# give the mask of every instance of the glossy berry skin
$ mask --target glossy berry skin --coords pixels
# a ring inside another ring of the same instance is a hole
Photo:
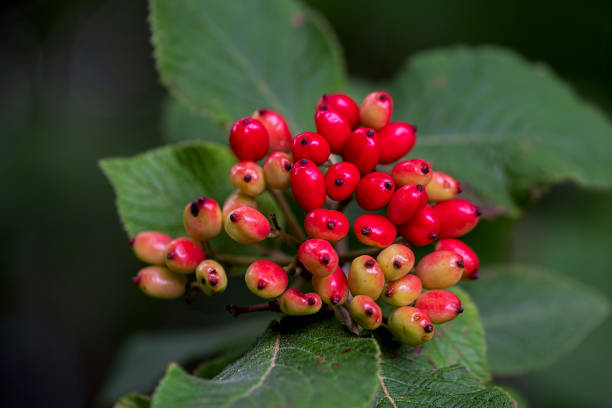
[[[383,91],[379,91],[377,92],[372,92],[364,98],[360,107],[360,122],[362,126],[369,127],[375,130],[379,130],[389,123],[392,115],[393,107],[393,102],[389,94]]]
[[[424,208],[427,203],[428,198],[424,187],[419,184],[407,184],[395,191],[391,199],[387,208],[387,216],[392,223],[397,224],[403,224],[409,221],[413,218]]]
[[[327,161],[331,153],[329,144],[325,138],[317,133],[313,132],[304,132],[295,137],[292,142],[291,153],[294,161],[297,161],[301,159],[308,159],[314,162],[318,166]]]
[[[359,241],[366,245],[382,248],[385,248],[392,244],[397,235],[396,227],[384,216],[373,214],[365,214],[358,217],[353,224],[353,228],[355,235]]]
[[[263,170],[266,182],[268,186],[274,189],[283,190],[289,188],[290,184],[290,177],[293,160],[289,155],[283,152],[274,152],[269,154],[264,163]]]
[[[391,163],[403,157],[411,151],[416,142],[416,127],[408,123],[402,122],[391,122],[378,130],[378,141],[381,147],[379,163],[384,164]]]
[[[442,172],[434,171],[430,182],[426,186],[429,199],[432,202],[440,202],[452,199],[462,191],[460,183],[454,178],[447,174]]]
[[[378,263],[383,271],[386,280],[393,281],[401,278],[409,273],[415,265],[415,256],[412,250],[407,246],[400,244],[392,244],[380,252],[376,258]]]
[[[424,288],[431,289],[445,289],[450,287],[457,283],[462,277],[464,266],[464,262],[462,257],[451,251],[442,250],[433,252],[422,258],[418,263],[416,269],[416,275],[420,278]]]
[[[257,207],[257,203],[255,199],[237,190],[235,191],[227,197],[224,203],[222,213],[224,220],[230,212],[237,208],[244,207],[250,207],[256,209]]]
[[[420,159],[412,159],[410,160],[402,161],[396,164],[391,171],[391,175],[398,188],[410,183],[419,184],[426,186],[431,180],[433,175],[433,171],[430,164],[424,160]]]
[[[236,242],[244,244],[249,244],[259,242],[263,240],[269,235],[271,228],[269,222],[266,217],[257,210],[250,207],[240,207],[230,212],[224,222],[224,228],[228,235]]]
[[[343,271],[340,267],[337,267],[335,271],[331,275],[324,277],[320,277],[313,275],[312,280],[312,284],[314,289],[319,295],[324,303],[332,305],[344,304],[348,297],[348,288],[347,279]]]
[[[317,293],[302,293],[298,288],[291,288],[283,293],[279,300],[279,304],[281,312],[288,315],[297,316],[311,315],[316,313],[321,309],[322,303],[321,299]]]
[[[334,272],[337,269],[339,260],[337,252],[335,250],[329,242],[321,239],[310,239],[303,242],[298,249],[298,259],[303,265],[312,275],[321,277],[328,276]]]
[[[317,109],[315,113],[315,122],[317,133],[324,137],[328,142],[332,153],[338,154],[342,154],[346,143],[351,134],[351,124],[342,114],[333,110],[326,104],[322,104]]]
[[[263,169],[256,163],[252,161],[243,161],[233,165],[230,171],[230,181],[232,185],[243,193],[250,196],[254,197],[264,192],[266,187],[266,183]]]
[[[419,296],[423,290],[421,281],[418,277],[412,274],[409,274],[397,280],[387,282],[382,295],[382,300],[387,303],[396,306],[406,306],[414,302]]]
[[[235,122],[231,129],[229,140],[230,146],[237,158],[242,161],[257,161],[263,158],[268,151],[269,145],[269,138],[268,131],[260,121],[256,119],[245,117]]]
[[[225,291],[228,281],[226,273],[222,265],[213,260],[205,260],[198,265],[195,272],[196,280],[202,292],[209,296],[214,296]]]
[[[274,298],[282,294],[286,289],[288,285],[288,278],[287,274],[283,268],[274,262],[266,260],[258,260],[249,266],[245,274],[245,281],[249,290],[256,295],[262,298],[269,299]]]
[[[433,323],[438,324],[444,323],[454,319],[463,311],[461,300],[453,293],[445,290],[433,290],[423,293],[417,300],[415,306],[423,311]]]
[[[161,299],[175,299],[181,297],[186,291],[187,278],[183,275],[176,274],[164,267],[160,266],[151,266],[141,269],[132,280],[135,285],[137,285],[142,292],[149,296]]]
[[[356,128],[359,124],[360,116],[359,106],[357,104],[352,98],[345,94],[324,94],[319,100],[317,104],[317,111],[324,104],[328,106],[330,110],[336,112],[341,116],[348,121],[352,129]]]
[[[164,252],[166,266],[173,272],[183,274],[189,274],[194,272],[196,268],[202,261],[206,259],[206,255],[200,243],[190,238],[185,237],[181,237],[175,239],[169,243]]]
[[[376,133],[373,129],[367,128],[358,128],[351,134],[344,147],[343,156],[344,160],[355,164],[362,176],[373,171],[378,163],[380,154],[378,141]]]
[[[299,205],[307,212],[316,208],[320,208],[324,205],[326,196],[325,180],[323,174],[313,162],[307,159],[302,159],[294,163],[291,173],[290,181],[294,196]]]
[[[327,171],[325,175],[325,181],[327,193],[332,200],[338,201],[342,201],[350,197],[357,187],[360,180],[360,175],[359,170],[353,163],[347,162],[340,162],[331,166]]]
[[[253,113],[252,117],[255,119],[260,121],[267,130],[269,138],[269,152],[289,152],[292,138],[290,130],[284,118],[278,113],[269,109],[259,109]]]
[[[379,297],[383,290],[385,282],[383,271],[375,260],[375,259],[367,255],[363,255],[354,259],[351,265],[348,276],[348,286],[351,292],[354,296],[359,295],[366,295],[375,300]]]
[[[384,207],[391,199],[395,190],[395,185],[390,175],[383,172],[372,172],[361,178],[356,190],[356,200],[360,207],[367,211],[373,211]]]
[[[322,239],[331,242],[336,242],[345,237],[348,233],[350,228],[350,224],[346,216],[342,212],[320,208],[319,208],[311,211],[306,215],[304,223],[305,232],[309,237]]]
[[[184,227],[188,235],[197,241],[207,241],[219,235],[222,228],[223,220],[221,209],[216,201],[210,198],[205,197],[201,197],[186,205],[183,215],[183,221]]]
[[[478,279],[479,259],[476,253],[465,243],[459,240],[450,238],[448,239],[443,239],[438,242],[435,247],[435,251],[442,250],[449,250],[455,252],[463,258],[464,264],[464,269],[462,279],[469,280]]]
[[[172,237],[166,234],[154,231],[142,231],[129,241],[137,258],[146,263],[157,265],[165,265],[165,259],[164,252],[167,245],[172,241]]]
[[[349,312],[353,320],[354,320],[362,327],[367,330],[374,330],[382,324],[382,319],[383,315],[381,309],[375,301],[371,297],[364,295],[356,295],[351,301],[349,305]]]
[[[480,210],[474,205],[467,200],[459,199],[453,199],[436,204],[433,208],[434,212],[440,223],[439,238],[456,238],[464,235],[471,231],[478,223],[480,214]]]
[[[412,245],[417,246],[424,246],[431,243],[437,239],[440,227],[439,221],[433,210],[429,205],[425,205],[421,211],[411,220],[407,223],[398,226],[399,233]]]
[[[434,327],[431,321],[425,312],[415,307],[403,306],[392,311],[388,318],[388,328],[399,341],[406,344],[414,346],[422,344],[430,340],[434,334]]]

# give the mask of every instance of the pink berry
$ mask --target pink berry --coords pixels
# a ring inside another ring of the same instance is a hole
[[[346,142],[351,134],[351,126],[349,121],[343,117],[340,113],[333,110],[326,104],[322,104],[317,109],[315,115],[315,123],[317,132],[325,138],[328,142],[332,153],[338,154],[342,154]]]
[[[313,275],[312,280],[312,284],[314,289],[319,295],[324,303],[331,305],[336,305],[345,303],[348,297],[348,290],[347,279],[343,271],[340,267],[337,267],[335,271],[331,275],[324,277]]]
[[[288,154],[281,152],[272,152],[266,159],[264,163],[263,170],[266,182],[268,186],[274,189],[283,190],[289,188],[290,184],[290,177],[293,161]]]
[[[375,260],[375,259],[367,255],[363,255],[356,258],[352,261],[347,280],[349,289],[354,296],[359,295],[366,295],[375,300],[379,297],[383,290],[385,282],[383,271]]]
[[[162,299],[175,299],[181,297],[186,291],[187,280],[186,276],[173,273],[165,267],[159,266],[149,266],[140,270],[137,275],[132,280],[135,285],[144,293],[149,296]]]
[[[321,299],[317,293],[303,293],[298,289],[292,288],[284,292],[279,300],[279,305],[282,312],[288,315],[299,316],[315,314],[321,309],[322,303]]]
[[[250,196],[256,196],[264,192],[266,187],[266,183],[263,170],[258,164],[252,161],[242,161],[233,165],[230,171],[230,181],[232,185],[243,193]]]
[[[426,186],[426,189],[430,202],[439,202],[452,199],[462,191],[460,183],[456,179],[445,173],[434,171],[430,181]]]
[[[386,164],[391,163],[403,157],[411,151],[416,141],[416,127],[408,123],[402,122],[391,122],[378,130],[378,141],[381,147],[380,152],[380,164]]]
[[[369,127],[375,130],[379,130],[389,123],[392,115],[393,107],[393,102],[389,94],[383,91],[379,91],[377,92],[373,92],[366,96],[360,107],[360,121],[362,126]]]
[[[372,211],[377,210],[385,206],[391,199],[395,190],[395,185],[390,175],[383,172],[373,172],[364,176],[360,181],[356,190],[356,199],[360,207],[367,211]]]
[[[379,155],[380,155],[376,132],[372,129],[368,128],[358,128],[351,134],[344,147],[343,156],[344,160],[353,163],[359,170],[361,175],[367,174],[374,170],[379,161]]]
[[[410,221],[413,218],[424,208],[427,203],[427,194],[423,186],[419,184],[407,184],[395,191],[389,203],[387,210],[387,215],[390,221],[395,224],[403,224]]]
[[[382,323],[383,314],[381,309],[375,301],[371,297],[364,295],[356,295],[351,301],[349,305],[349,312],[353,320],[354,320],[362,327],[367,330],[373,330],[379,327]]]
[[[260,121],[267,130],[269,137],[269,152],[289,152],[292,138],[289,128],[284,118],[278,113],[269,109],[259,109],[253,113],[252,117],[255,119]]]
[[[137,258],[146,263],[157,265],[165,265],[165,260],[164,253],[166,246],[173,240],[169,235],[154,231],[142,231],[129,241]]]
[[[313,276],[319,276],[321,277],[328,276],[334,272],[338,266],[339,259],[336,251],[329,242],[321,239],[310,239],[303,242],[298,249],[298,259]]]
[[[433,209],[440,223],[439,238],[456,238],[464,235],[471,231],[478,223],[481,214],[479,209],[467,200],[459,199],[453,199],[436,204]]]
[[[237,190],[235,191],[227,197],[224,203],[222,212],[224,220],[230,212],[237,208],[244,207],[250,207],[256,209],[257,207],[257,203],[255,199]]]
[[[245,281],[248,288],[251,292],[260,297],[267,299],[274,298],[280,295],[286,290],[288,283],[288,278],[287,274],[283,268],[274,262],[266,260],[258,260],[249,266],[245,274]]]
[[[323,175],[316,165],[311,161],[307,159],[302,159],[294,163],[291,174],[291,185],[294,196],[299,205],[305,210],[309,211],[316,208],[321,208],[325,202],[326,195],[325,180]]]
[[[169,243],[164,252],[166,266],[173,272],[183,274],[189,274],[194,272],[199,263],[206,259],[206,255],[202,248],[201,244],[190,238],[185,237],[181,237],[175,239]]]
[[[376,258],[387,280],[393,281],[401,278],[410,272],[414,266],[415,262],[415,256],[412,250],[407,246],[400,244],[393,244],[382,250]]]
[[[186,206],[183,213],[183,221],[184,227],[188,235],[197,241],[207,241],[219,235],[222,228],[223,220],[221,210],[217,202],[210,198],[204,197],[200,197],[193,201]]]
[[[357,187],[360,180],[360,176],[359,169],[353,164],[349,162],[341,162],[333,165],[328,169],[325,175],[325,182],[328,196],[333,200],[338,201],[342,201],[350,197]]]
[[[431,289],[445,289],[450,287],[457,283],[462,277],[464,266],[463,258],[452,251],[443,250],[433,252],[422,258],[417,265],[416,270],[416,275],[420,278],[424,288]]]
[[[199,264],[195,271],[196,279],[201,290],[208,296],[214,296],[224,292],[227,287],[228,281],[225,270],[221,264],[213,260],[205,260]]]
[[[451,292],[443,290],[431,290],[422,294],[417,300],[415,306],[427,314],[429,318],[433,323],[440,324],[455,319],[463,310],[461,301],[456,295]]]
[[[240,207],[230,212],[225,219],[224,224],[225,230],[234,241],[244,244],[249,244],[259,242],[263,240],[269,235],[271,228],[269,222],[265,216],[255,209],[250,207]]]
[[[412,160],[403,161],[396,164],[391,171],[391,175],[398,188],[404,185],[412,183],[426,186],[431,181],[433,174],[430,164],[424,160],[420,159],[410,159]]]
[[[383,291],[382,300],[387,303],[396,306],[406,306],[414,302],[419,296],[423,289],[422,284],[419,278],[412,274],[408,274],[397,280],[391,281],[387,283]]]
[[[330,110],[336,112],[341,116],[348,121],[352,129],[356,128],[359,124],[360,116],[359,106],[357,104],[352,98],[345,94],[324,94],[319,100],[317,104],[317,111],[324,104],[328,106]]]
[[[400,342],[414,346],[425,343],[433,338],[434,332],[434,327],[431,321],[425,312],[415,307],[403,306],[392,311],[388,319],[388,327],[391,332]]]
[[[424,246],[429,244],[436,240],[440,229],[440,223],[433,210],[429,205],[425,205],[421,211],[416,216],[406,223],[398,226],[399,233],[412,245],[419,246]]]
[[[262,123],[258,120],[246,117],[235,122],[231,129],[229,141],[231,149],[239,160],[244,161],[257,161],[263,158],[267,153],[269,145],[269,137],[268,132]]]
[[[332,242],[336,242],[342,239],[348,234],[350,226],[348,219],[344,214],[338,211],[330,210],[321,208],[310,211],[307,215],[304,222],[304,226],[306,233],[309,237],[323,239]]]
[[[459,240],[450,238],[448,239],[443,239],[438,242],[435,247],[435,251],[442,250],[449,250],[455,252],[463,258],[464,264],[464,270],[462,278],[469,280],[478,278],[479,259],[476,253],[465,243]]]
[[[396,227],[384,216],[373,214],[364,214],[357,218],[354,223],[353,228],[356,238],[365,245],[385,248],[393,243],[397,235]]]
[[[317,133],[313,132],[306,132],[298,135],[292,141],[291,153],[294,161],[297,161],[301,159],[308,159],[312,161],[318,166],[327,161],[331,153],[329,144],[325,138]]]

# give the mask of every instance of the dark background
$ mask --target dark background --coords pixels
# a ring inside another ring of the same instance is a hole
[[[160,121],[166,91],[159,85],[151,56],[146,3],[114,0],[58,1],[30,0],[3,4],[0,9],[0,175],[2,180],[0,262],[0,329],[3,391],[0,405],[8,407],[35,406],[91,406],[119,345],[129,334],[147,329],[209,326],[227,318],[216,303],[200,303],[197,308],[189,308],[179,302],[161,302],[144,297],[128,283],[139,266],[130,251],[116,213],[112,189],[97,167],[97,159],[110,156],[130,156],[163,143]],[[373,80],[388,80],[408,56],[418,51],[448,44],[496,44],[511,47],[531,60],[545,62],[609,115],[612,111],[612,1],[590,1],[564,6],[558,2],[509,1],[505,2],[475,1],[389,2],[316,0],[307,2],[327,16],[344,47],[350,74]],[[502,248],[483,256],[485,261],[517,260],[551,267],[591,284],[610,295],[612,287],[609,232],[612,228],[612,194],[582,191],[570,185],[557,186],[518,223],[502,221],[483,227],[484,231],[509,231],[511,237]],[[535,406],[608,406],[608,368],[612,361],[608,347],[612,339],[612,324],[609,320],[578,349],[552,367],[519,379],[501,379],[517,385]]]

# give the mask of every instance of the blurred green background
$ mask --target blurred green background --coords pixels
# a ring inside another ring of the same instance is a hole
[[[101,157],[132,155],[162,144],[160,119],[166,92],[159,84],[151,56],[146,1],[35,1],[3,2],[0,14],[0,94],[2,209],[1,332],[4,392],[0,398],[0,406],[87,406],[93,404],[121,340],[138,331],[193,327],[211,327],[230,319],[222,310],[226,300],[200,301],[190,307],[179,302],[159,302],[141,295],[128,282],[140,265],[130,252],[113,204],[114,194],[96,164]],[[586,98],[612,114],[612,2],[591,0],[571,7],[548,1],[489,2],[485,1],[384,2],[315,0],[306,2],[326,16],[345,50],[349,74],[372,80],[390,79],[405,59],[418,51],[448,44],[496,44],[511,47],[531,60],[548,64]],[[552,267],[612,295],[611,263],[612,193],[583,191],[571,185],[553,187],[519,222],[500,220],[484,224],[471,240],[485,263],[514,260]],[[612,320],[608,320],[577,349],[553,366],[520,378],[499,378],[521,390],[534,407],[610,407],[608,367],[612,364]]]

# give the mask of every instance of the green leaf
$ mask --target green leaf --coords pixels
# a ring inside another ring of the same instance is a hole
[[[198,114],[176,100],[175,98],[168,97],[163,108],[162,125],[164,138],[169,142],[174,142],[190,140],[198,140],[215,142],[227,145],[229,138],[229,130],[225,131],[216,123],[211,119],[205,116]]]
[[[213,378],[219,374],[228,366],[247,353],[252,348],[252,344],[250,341],[247,343],[243,343],[229,346],[213,357],[202,362],[194,369],[193,374],[198,377],[210,379]]]
[[[577,346],[609,313],[609,303],[605,297],[597,291],[563,275],[553,273],[529,266],[515,265],[501,265],[483,270],[478,281],[469,286],[469,291],[481,312],[485,329],[488,348],[488,360],[493,372],[501,374],[517,374],[540,368],[552,363]]]
[[[345,77],[340,49],[333,34],[324,21],[301,4],[291,0],[254,0],[230,6],[224,2],[209,0],[184,0],[179,3],[171,0],[151,0],[150,14],[157,65],[163,82],[178,99],[196,111],[222,123],[229,123],[262,107],[273,109],[284,115],[293,131],[303,131],[312,129],[314,105],[322,93],[338,91],[344,86]]]
[[[150,398],[144,396],[139,394],[132,393],[121,398],[117,402],[114,406],[114,408],[149,408],[151,403]]]
[[[454,47],[419,54],[411,59],[395,80],[392,91],[395,102],[394,120],[408,121],[419,126],[419,140],[411,155],[429,160],[433,167],[456,176],[478,200],[494,206],[495,211],[504,211],[512,215],[518,215],[521,200],[525,200],[531,187],[570,180],[585,187],[600,188],[612,188],[612,160],[608,157],[612,147],[612,125],[599,110],[584,102],[550,70],[541,65],[532,64],[510,51],[492,47],[469,48],[465,47]]]

